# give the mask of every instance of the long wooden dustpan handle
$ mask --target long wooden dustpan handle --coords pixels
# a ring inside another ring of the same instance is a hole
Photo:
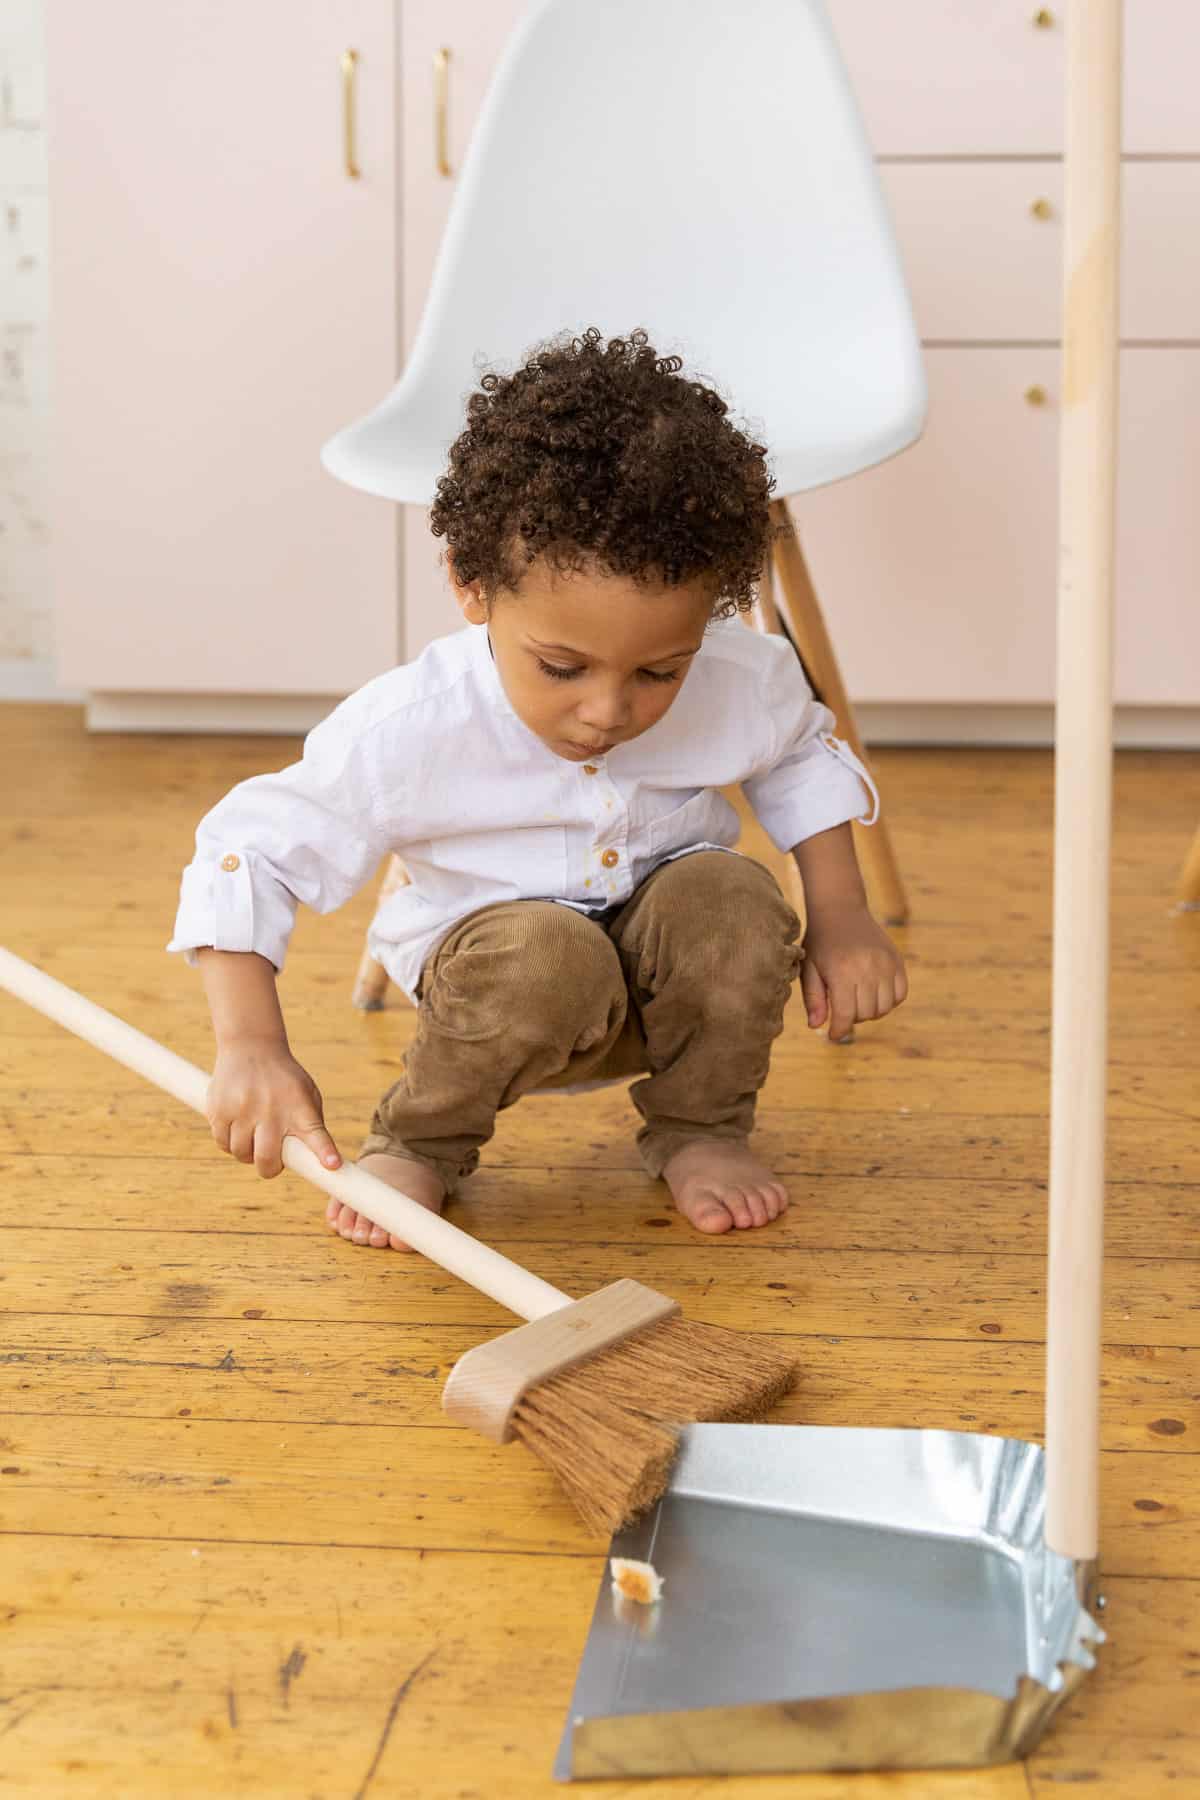
[[[1055,862],[1046,1423],[1046,1543],[1061,1554],[1089,1562],[1097,1556],[1100,1362],[1111,812],[1111,716],[1118,343],[1122,0],[1088,0],[1066,8],[1066,87],[1063,384],[1060,430],[1060,511],[1055,748]]]
[[[439,1265],[527,1320],[539,1319],[572,1303],[571,1298],[355,1165],[329,1170],[308,1146],[290,1135],[283,1140],[282,1160],[288,1168],[404,1240]],[[204,1114],[209,1078],[202,1070],[13,953],[0,946],[0,986],[198,1112]]]

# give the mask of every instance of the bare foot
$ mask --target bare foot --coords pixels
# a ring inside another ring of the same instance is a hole
[[[678,1210],[700,1231],[713,1234],[762,1226],[778,1217],[788,1207],[787,1193],[775,1177],[751,1155],[746,1145],[734,1141],[706,1138],[687,1144],[673,1156],[662,1171]]]
[[[445,1194],[442,1182],[434,1170],[426,1165],[385,1153],[371,1153],[358,1159],[357,1165],[436,1214],[441,1212]],[[406,1251],[412,1248],[399,1237],[391,1234],[334,1197],[327,1207],[326,1218],[331,1230],[338,1232],[343,1238],[356,1244]]]

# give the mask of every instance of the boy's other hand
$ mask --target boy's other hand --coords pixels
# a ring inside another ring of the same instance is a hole
[[[216,1144],[243,1163],[253,1163],[261,1176],[272,1179],[282,1171],[281,1143],[288,1134],[303,1140],[327,1168],[338,1168],[343,1160],[324,1124],[322,1098],[312,1078],[293,1058],[284,1041],[230,1044],[219,1049],[207,1095],[206,1112]]]
[[[835,1042],[847,1037],[856,1022],[883,1018],[906,998],[908,986],[904,963],[894,943],[865,907],[842,907],[810,915],[804,942],[805,958],[800,971],[809,1027],[815,1029],[828,1021],[828,1037]]]

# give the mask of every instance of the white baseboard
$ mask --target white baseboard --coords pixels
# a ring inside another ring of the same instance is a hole
[[[859,703],[854,710],[862,739],[869,745],[1050,747],[1054,740],[1054,708],[1049,705],[963,705]],[[1193,707],[1152,707],[1118,706],[1114,709],[1113,736],[1117,748],[1200,749],[1200,705]]]
[[[155,694],[103,692],[86,695],[88,729],[98,732],[196,733],[301,735],[326,716],[342,696]],[[1050,705],[1008,706],[934,705],[861,703],[854,709],[861,734],[868,745],[1046,747],[1053,743],[1054,711]],[[1119,748],[1200,749],[1200,707],[1118,707],[1114,716],[1114,741]],[[8,692],[2,684],[5,665],[0,662],[0,698],[73,699],[78,703],[84,696]]]
[[[36,702],[69,704],[78,706],[85,702],[85,694],[61,689],[57,683],[55,666],[52,658],[0,658],[0,702]]]
[[[316,696],[177,694],[93,692],[87,696],[86,725],[93,732],[217,734],[242,735],[303,735],[326,716],[343,696],[339,695]]]

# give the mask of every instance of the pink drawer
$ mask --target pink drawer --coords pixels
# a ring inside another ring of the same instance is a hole
[[[1038,704],[1053,699],[1058,487],[1057,349],[960,347],[927,351],[931,404],[927,433],[917,445],[888,464],[794,503],[815,580],[852,698],[877,703]],[[1128,705],[1200,705],[1200,513],[1194,503],[1195,470],[1200,459],[1200,349],[1127,349],[1122,352],[1122,410],[1118,553],[1116,699]],[[1045,391],[1044,404],[1029,404],[1027,389]]]
[[[1064,3],[1042,8],[1030,0],[827,0],[828,9],[859,97],[870,137],[879,156],[1058,154],[1062,148]],[[1196,102],[1197,71],[1200,66],[1200,9],[1195,0],[1127,0],[1125,11],[1125,64],[1124,147],[1128,153],[1200,154],[1200,110]],[[1033,22],[1043,11],[1051,16],[1048,29]]]
[[[923,338],[938,341],[1008,341],[1058,339],[1061,329],[1061,287],[1063,170],[1060,162],[900,162],[881,166]],[[1125,340],[1200,340],[1200,162],[1126,162],[1123,167],[1123,263],[1122,336]]]

